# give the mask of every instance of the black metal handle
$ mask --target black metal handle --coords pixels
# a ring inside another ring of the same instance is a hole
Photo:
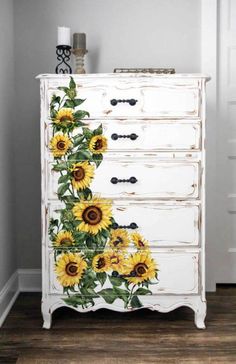
[[[112,184],[123,183],[127,182],[130,183],[135,184],[138,180],[137,181],[136,177],[131,177],[128,179],[119,179],[116,177],[112,177],[110,181]]]
[[[113,133],[111,136],[111,137],[113,140],[117,140],[119,138],[130,138],[132,140],[136,140],[138,137],[138,135],[134,133],[127,135],[118,135],[117,133]]]
[[[119,229],[117,228],[126,229],[133,229],[133,230],[138,228],[138,225],[134,222],[133,222],[128,225],[120,225],[117,223],[113,223],[112,226],[113,229]]]
[[[137,105],[135,104],[139,101],[138,100],[132,99],[114,99],[110,100],[110,102],[112,106],[116,106],[119,103],[129,103],[130,107],[131,106]]]

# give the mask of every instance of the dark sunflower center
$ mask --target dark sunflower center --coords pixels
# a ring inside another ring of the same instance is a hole
[[[113,245],[116,246],[123,242],[123,241],[121,237],[117,237],[116,240],[113,241]]]
[[[102,212],[99,207],[93,206],[88,206],[84,211],[82,215],[82,217],[85,223],[87,223],[91,225],[95,225],[99,223],[102,219]]]
[[[60,122],[64,122],[71,121],[73,120],[71,116],[63,116],[60,118]]]
[[[144,247],[145,246],[142,240],[140,240],[139,239],[138,244],[140,247]]]
[[[100,150],[103,146],[103,144],[102,139],[98,139],[95,143],[94,145],[94,149],[96,150]]]
[[[77,167],[75,171],[73,172],[73,176],[76,181],[80,181],[84,179],[85,175],[85,172],[83,168],[81,167]]]
[[[61,240],[60,243],[62,245],[71,245],[72,241],[68,238],[65,238]]]
[[[103,269],[101,268],[105,267],[106,264],[105,259],[104,257],[100,257],[97,262],[97,264],[96,264],[98,269]]]
[[[57,144],[57,149],[62,150],[66,149],[65,148],[65,142],[63,141],[58,141]]]
[[[134,268],[134,270],[137,276],[141,277],[143,275],[147,272],[148,266],[147,268],[146,264],[142,263],[138,263]]]
[[[66,265],[66,269],[65,269],[67,274],[70,276],[74,276],[77,275],[77,268],[78,268],[76,263],[75,262],[71,262]]]

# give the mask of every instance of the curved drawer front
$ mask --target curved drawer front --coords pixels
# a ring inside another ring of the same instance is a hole
[[[93,192],[109,198],[161,198],[181,198],[179,199],[196,198],[199,196],[199,177],[198,173],[199,167],[197,162],[157,162],[133,161],[123,162],[105,159],[96,171],[96,174],[90,187]],[[58,177],[58,173],[52,172],[49,165],[49,198],[57,199]]]
[[[138,203],[133,202],[131,203],[122,205],[121,202],[117,204],[113,203],[112,210],[112,215],[118,228],[123,228],[129,233],[138,232],[148,240],[151,247],[166,247],[170,246],[175,247],[184,247],[199,246],[199,227],[200,223],[199,212],[199,206],[192,204],[171,204],[170,202],[161,204],[162,203]],[[49,205],[49,210],[47,211],[46,226],[46,231],[49,231],[50,225],[49,223],[51,218],[60,220],[60,213],[61,205],[52,204]],[[47,234],[47,245],[52,246],[54,242],[49,240],[49,236]],[[66,229],[66,225],[60,229]],[[79,242],[75,240],[75,246]],[[55,226],[55,232],[58,230]],[[130,247],[134,244],[130,243]]]
[[[199,85],[198,81],[181,80],[176,80],[171,82],[167,80],[145,80],[138,83],[128,79],[125,81],[108,82],[105,79],[101,84],[97,81],[96,85],[92,82],[85,81],[77,84],[78,97],[86,101],[79,107],[90,112],[90,118],[119,117],[124,118],[131,117],[135,117],[139,118],[144,117],[193,117],[195,118],[200,117],[200,108]],[[61,96],[62,92],[57,90],[57,88],[51,87],[48,93],[48,104],[53,94]]]
[[[158,281],[153,278],[153,284],[148,287],[152,295],[167,294],[197,294],[199,289],[198,274],[198,261],[199,257],[197,253],[173,252],[154,252],[150,252],[152,260],[153,259],[158,270]],[[56,259],[53,251],[48,252],[49,274],[50,275],[48,291],[52,294],[63,294],[63,288],[57,279],[55,271],[55,261],[59,260],[61,255],[59,254]],[[100,282],[96,281],[96,274],[94,277],[94,291],[99,292],[105,289],[111,289],[115,286],[111,285],[115,280],[110,281],[109,276],[111,276],[112,272],[108,270],[106,279],[102,286]],[[120,290],[125,288],[124,284],[120,284]],[[76,285],[75,290],[75,294],[78,289]],[[142,289],[139,294],[142,296]],[[99,294],[97,298],[99,299]]]

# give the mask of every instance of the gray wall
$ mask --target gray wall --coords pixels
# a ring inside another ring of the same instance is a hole
[[[13,166],[14,129],[18,127],[19,117],[15,120],[15,111],[16,103],[14,91],[14,56],[13,52],[14,48],[13,13],[13,0],[0,0],[0,47],[1,51],[0,64],[0,174],[0,262],[0,290],[4,285],[16,269],[16,253],[17,245],[14,232],[15,228],[14,214],[16,210],[14,204],[14,184],[15,172]]]
[[[55,52],[57,25],[71,26],[72,32],[86,32],[89,52],[87,56],[87,72],[112,72],[114,67],[130,67],[134,66],[143,67],[175,67],[178,72],[199,72],[201,67],[200,60],[200,37],[201,29],[200,0],[116,0],[15,0],[15,37],[16,85],[17,101],[15,105],[17,109],[17,131],[14,142],[15,150],[15,169],[14,173],[16,192],[16,241],[18,248],[18,267],[23,268],[40,268],[40,179],[39,128],[39,83],[33,78],[40,73],[53,73],[56,61]]]

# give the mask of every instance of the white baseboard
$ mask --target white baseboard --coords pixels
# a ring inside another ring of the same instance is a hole
[[[18,272],[19,271],[15,271],[6,283],[0,292],[0,327],[1,327],[8,314],[12,307],[19,293]]]
[[[19,289],[20,292],[41,292],[41,269],[18,269]]]

